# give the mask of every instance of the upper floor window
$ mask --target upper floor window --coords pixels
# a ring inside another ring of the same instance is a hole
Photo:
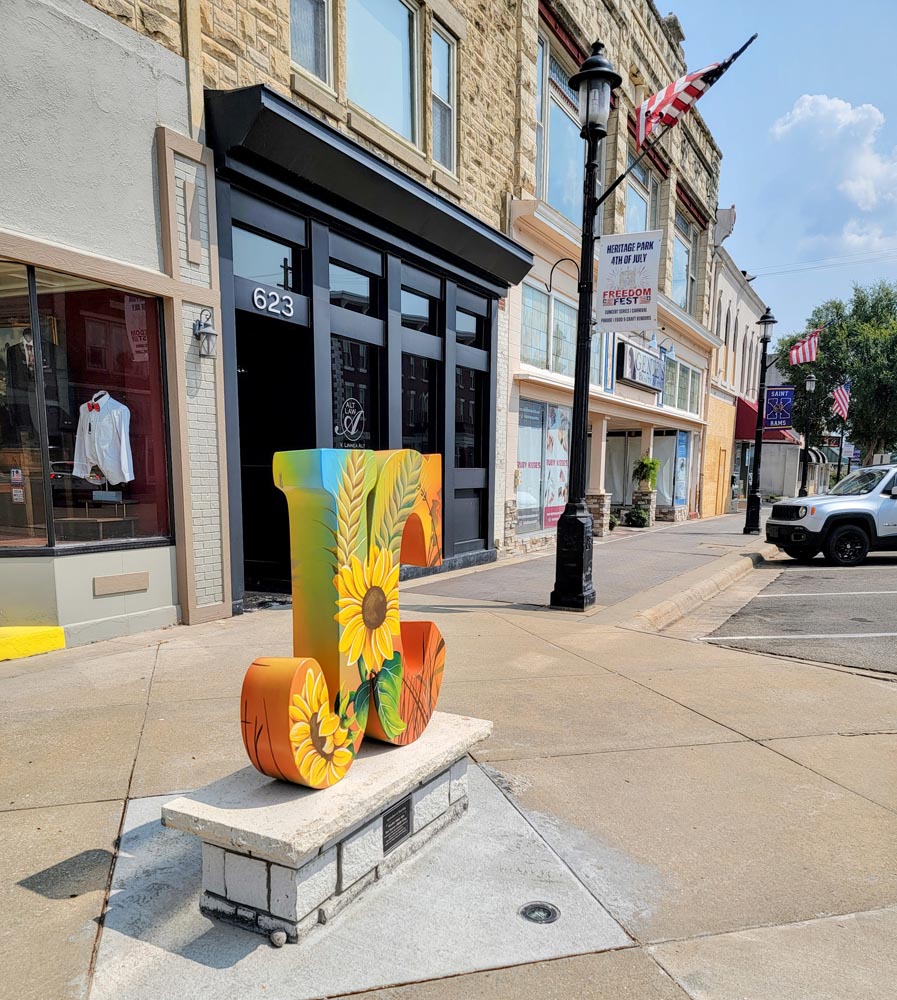
[[[574,376],[577,316],[577,308],[555,296],[551,296],[525,283],[523,289],[523,308],[521,342],[521,360],[526,363],[564,375]]]
[[[451,172],[455,172],[456,124],[456,42],[439,27],[435,25],[431,37],[432,94],[433,144],[433,160]]]
[[[677,211],[675,217],[673,260],[672,300],[688,313],[693,313],[695,308],[697,279],[698,229],[681,212]]]
[[[696,414],[700,414],[701,390],[701,372],[679,361],[665,357],[663,407],[670,407]]]
[[[636,158],[631,151],[628,158],[631,171],[626,192],[626,232],[642,232],[656,228],[658,216],[659,184],[653,172],[645,166],[644,161],[636,164]]]
[[[537,97],[536,116],[537,160],[536,194],[568,219],[579,224],[582,217],[582,178],[584,155],[578,112],[578,94],[569,85],[570,74],[552,52],[547,40],[540,37],[537,58]]]
[[[290,29],[291,55],[292,61],[328,85],[331,81],[330,67],[331,61],[331,22],[330,0],[290,0]]]
[[[348,97],[398,134],[414,143],[419,142],[419,116],[416,98],[418,73],[418,8],[401,0],[347,0],[346,13]]]

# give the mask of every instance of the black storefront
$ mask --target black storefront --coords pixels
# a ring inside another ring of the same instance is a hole
[[[257,87],[207,94],[208,143],[215,152],[233,583],[235,609],[246,591],[290,589],[286,502],[272,482],[271,461],[274,451],[320,447],[409,448],[443,455],[444,549],[448,568],[493,557],[492,516],[495,485],[495,369],[498,300],[529,271],[531,256],[507,238],[267,88]]]

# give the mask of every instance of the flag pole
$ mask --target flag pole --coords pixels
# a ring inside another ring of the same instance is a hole
[[[596,209],[605,201],[647,154],[651,150],[655,148],[663,137],[678,121],[677,119],[657,133],[653,141],[648,140],[644,144],[642,150],[633,162],[607,188],[597,200]],[[744,52],[757,38],[758,34],[754,33],[742,46],[720,65],[719,75],[726,71]]]

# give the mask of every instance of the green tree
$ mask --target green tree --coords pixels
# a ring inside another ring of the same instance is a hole
[[[811,445],[819,442],[827,430],[840,430],[841,420],[832,410],[832,392],[847,379],[851,384],[851,400],[847,424],[847,436],[861,450],[863,463],[870,463],[874,454],[893,450],[897,445],[897,283],[880,282],[867,286],[855,285],[850,301],[830,300],[815,308],[808,320],[807,330],[828,324],[820,333],[817,361],[808,364],[790,365],[788,349],[807,333],[794,334],[784,338],[777,344],[776,365],[789,383],[795,386],[794,428],[801,433],[807,431],[805,378],[811,373],[817,377],[813,406],[814,412],[808,440]]]

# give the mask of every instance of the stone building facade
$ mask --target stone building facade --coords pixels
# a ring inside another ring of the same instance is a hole
[[[508,233],[534,253],[534,269],[509,298],[508,381],[500,388],[508,413],[503,465],[498,469],[505,482],[504,502],[495,511],[507,551],[553,543],[554,527],[566,498],[567,425],[570,417],[581,215],[582,150],[574,95],[567,82],[597,38],[605,43],[609,57],[623,77],[602,147],[604,185],[623,173],[635,155],[634,111],[644,99],[686,73],[682,29],[674,15],[662,16],[651,0],[601,0],[598,4],[528,0],[519,4],[518,162],[508,205]],[[673,519],[700,515],[709,390],[719,340],[711,325],[711,253],[721,154],[699,112],[694,109],[670,132],[604,204],[597,223],[602,235],[661,229],[664,239],[660,270],[659,326],[654,336],[602,331],[594,336],[590,401],[589,501],[596,516],[596,531],[603,533],[611,509],[619,515],[634,504],[648,503],[635,495],[630,473],[635,459],[647,453],[661,461],[656,516]],[[635,351],[648,365],[661,364],[663,391],[616,378],[622,353]]]
[[[380,6],[345,0],[12,0],[0,49],[5,143],[0,155],[6,193],[0,219],[0,348],[43,363],[25,369],[30,384],[0,397],[0,625],[59,625],[71,644],[177,621],[198,622],[240,611],[247,587],[290,587],[284,504],[271,479],[269,449],[347,446],[415,449],[442,453],[446,565],[494,559],[496,436],[496,379],[505,377],[496,344],[507,337],[506,291],[528,271],[532,258],[503,233],[519,144],[516,8],[461,0],[388,1]],[[80,465],[74,448],[106,394],[130,413],[129,478]],[[356,441],[338,408],[351,402],[366,413]],[[40,327],[36,356],[27,336]],[[267,412],[270,423],[246,423]]]

